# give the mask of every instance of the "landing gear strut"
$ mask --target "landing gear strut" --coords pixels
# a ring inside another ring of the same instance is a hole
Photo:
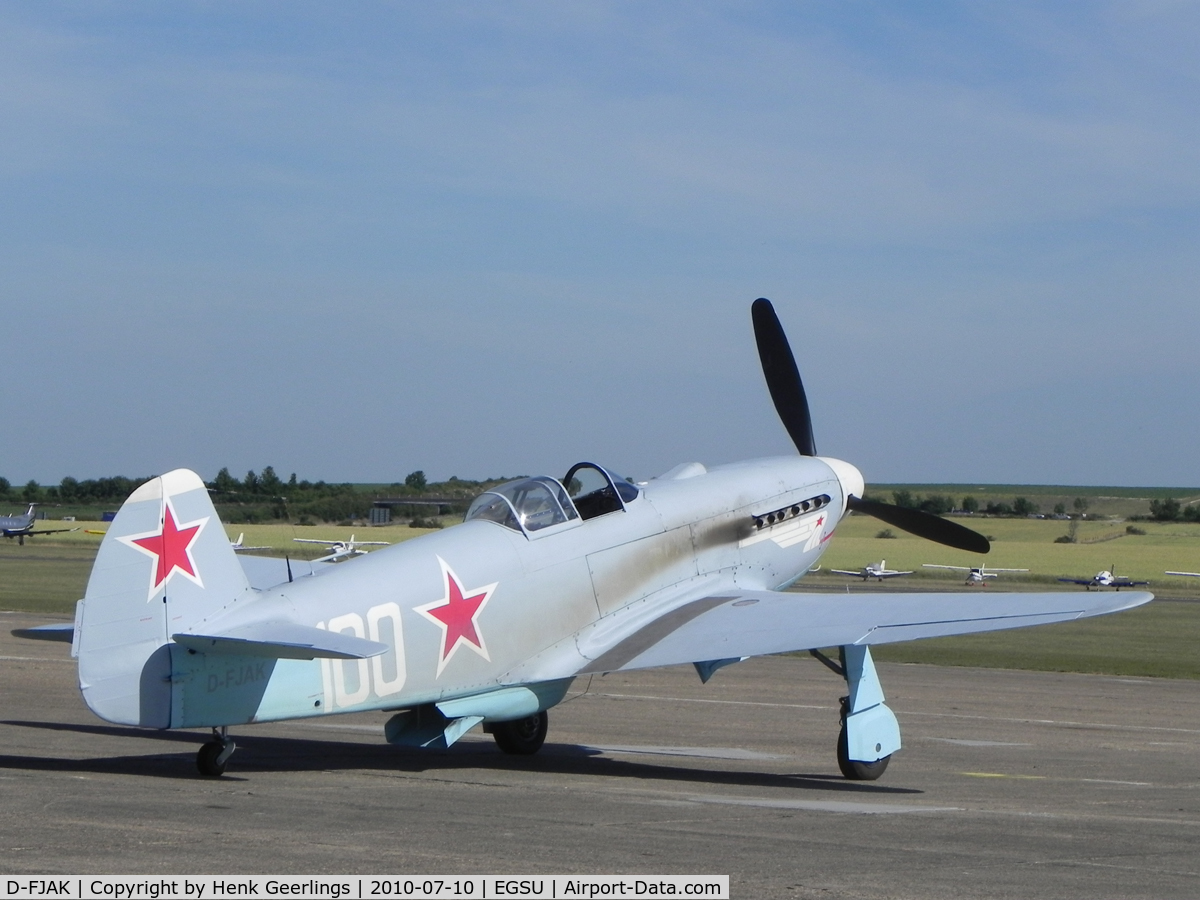
[[[884,696],[868,647],[847,644],[839,649],[840,661],[836,663],[817,650],[810,650],[810,654],[846,680],[849,694],[840,700],[840,730],[836,751],[838,766],[844,777],[850,780],[876,780],[885,772],[892,754],[901,748],[899,728],[895,717],[884,701]]]
[[[209,777],[217,777],[223,775],[228,760],[236,748],[236,744],[228,738],[228,730],[226,726],[213,727],[212,739],[201,747],[197,755],[196,764],[200,774]]]
[[[498,722],[490,725],[490,731],[496,743],[504,753],[516,755],[532,755],[542,747],[547,733],[548,723],[548,715],[544,710],[525,718],[506,722]]]

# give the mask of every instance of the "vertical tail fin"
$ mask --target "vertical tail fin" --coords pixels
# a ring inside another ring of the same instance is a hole
[[[249,586],[201,479],[190,470],[178,469],[148,481],[133,492],[121,508],[101,544],[82,605],[78,633],[80,687],[87,705],[100,717],[113,722],[164,728],[171,725],[170,637],[247,594]]]

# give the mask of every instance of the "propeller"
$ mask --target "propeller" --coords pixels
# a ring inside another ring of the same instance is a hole
[[[810,411],[798,369],[786,336],[770,301],[760,297],[752,305],[752,316],[756,341],[765,378],[778,415],[800,454],[806,456],[816,456]],[[943,518],[922,511],[864,499],[851,494],[847,498],[847,509],[870,515],[902,530],[944,545],[981,554],[989,552],[991,544],[983,535]]]
[[[923,511],[865,499],[850,494],[847,499],[848,509],[869,515],[905,531],[941,544],[975,553],[986,554],[990,549],[990,543],[986,537],[957,523]]]
[[[810,411],[800,376],[789,343],[771,303],[766,298],[760,298],[752,304],[752,318],[759,355],[769,391],[778,414],[800,454],[806,456],[816,456]]]

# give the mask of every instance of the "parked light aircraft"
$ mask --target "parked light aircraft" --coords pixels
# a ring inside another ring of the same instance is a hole
[[[833,573],[856,577],[860,577],[865,581],[875,578],[881,581],[886,578],[894,577],[912,574],[912,571],[903,571],[886,569],[886,560],[882,560],[877,563],[868,564],[858,571],[848,570],[829,570]]]
[[[36,503],[30,503],[26,513],[6,516],[0,516],[0,530],[5,538],[17,538],[19,544],[23,546],[26,536],[71,532],[77,531],[79,527],[71,528],[47,529],[34,530]]]
[[[984,536],[933,515],[864,499],[864,476],[850,463],[816,454],[808,403],[790,348],[770,302],[760,299],[751,307],[756,339],[769,392],[799,455],[716,466],[687,463],[638,485],[593,462],[576,463],[563,478],[528,477],[490,489],[473,501],[462,524],[374,552],[350,564],[313,568],[316,574],[254,583],[222,531],[204,483],[182,468],[151,479],[130,494],[103,541],[73,624],[39,636],[72,640],[84,702],[105,721],[155,728],[213,728],[196,761],[201,774],[220,775],[235,748],[227,729],[238,724],[372,710],[394,711],[384,733],[394,745],[446,747],[480,724],[506,753],[534,754],[546,738],[547,714],[580,675],[691,663],[704,682],[722,667],[756,655],[807,649],[846,681],[836,755],[841,772],[850,779],[877,779],[901,745],[898,721],[887,705],[869,649],[873,644],[1057,622],[1118,611],[1152,600],[1150,593],[1092,595],[1073,593],[784,593],[820,558],[842,517],[855,510],[920,536],[977,554],[990,549]],[[837,647],[837,662],[820,651]]]
[[[387,546],[390,542],[378,541],[356,541],[353,533],[349,541],[327,541],[315,539],[293,538],[295,542],[319,544],[327,546],[330,552],[326,555],[315,560],[312,562],[337,562],[349,557],[365,555],[368,551],[358,549],[363,546]]]
[[[1058,578],[1060,582],[1082,585],[1089,590],[1093,588],[1113,587],[1117,590],[1124,588],[1149,585],[1149,581],[1134,581],[1124,576],[1118,576],[1111,570],[1102,570],[1090,579]]]
[[[272,549],[268,546],[248,546],[244,545],[244,533],[239,533],[238,538],[230,544],[232,549],[239,552],[245,552],[267,550]]]
[[[987,585],[987,578],[997,578],[999,572],[1028,572],[1028,568],[998,568],[982,566],[976,567],[969,567],[934,564],[923,564],[924,567],[967,572],[965,584],[970,585]]]

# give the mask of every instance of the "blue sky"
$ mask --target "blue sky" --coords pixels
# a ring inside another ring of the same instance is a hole
[[[792,451],[761,382],[748,315],[754,297],[771,297],[790,336],[808,389],[819,452],[854,461],[870,481],[1200,485],[1197,341],[1200,323],[1200,6],[1165,1],[1115,4],[641,3],[85,3],[0,5],[0,286],[8,376],[0,393],[0,474],[17,483],[192,468],[210,479],[221,465],[340,481],[392,481],[419,467],[435,478],[554,473],[585,457],[643,479],[688,459],[711,463]]]

